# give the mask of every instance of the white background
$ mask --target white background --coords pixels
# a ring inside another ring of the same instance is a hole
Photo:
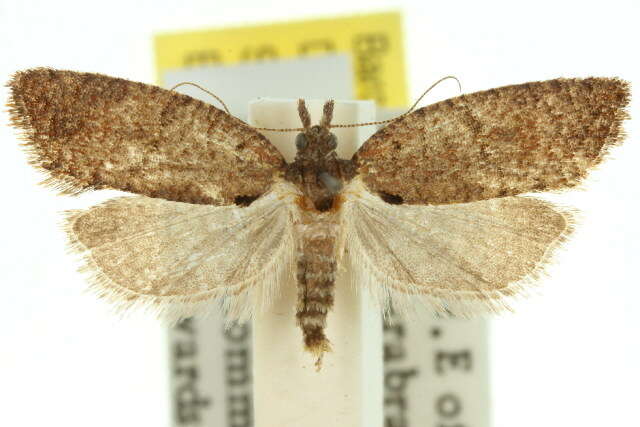
[[[409,78],[413,98],[442,75],[456,74],[467,92],[513,83],[565,76],[621,76],[640,88],[638,53],[640,7],[633,1],[522,2],[508,1],[461,2],[326,0],[319,2],[213,1],[4,1],[0,2],[0,81],[7,81],[12,71],[38,65],[97,72],[148,82],[154,81],[151,36],[157,30],[214,27],[393,9],[404,11]],[[3,193],[2,204],[0,326],[0,426],[64,425],[69,426],[163,426],[167,424],[164,331],[154,320],[140,315],[122,321],[114,318],[104,304],[83,293],[85,285],[71,258],[64,254],[64,238],[59,226],[59,210],[87,205],[103,196],[91,196],[78,200],[53,196],[52,191],[35,186],[41,177],[28,167],[4,112],[0,116],[0,176]],[[640,154],[637,123],[627,122],[627,144],[614,150],[612,159],[592,174],[585,191],[564,195],[560,200],[583,211],[581,224],[543,286],[543,295],[520,303],[517,312],[493,321],[492,346],[494,426],[507,427],[636,425],[640,351],[640,289],[636,272],[640,259],[638,165]],[[457,95],[454,85],[441,85],[426,102]],[[635,100],[630,114],[640,117]],[[0,89],[0,99],[6,99],[6,89]]]

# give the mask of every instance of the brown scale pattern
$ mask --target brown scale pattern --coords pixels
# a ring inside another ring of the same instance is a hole
[[[22,129],[33,164],[47,172],[49,179],[44,183],[58,188],[64,193],[72,194],[91,189],[111,188],[174,201],[202,204],[230,204],[245,196],[259,196],[269,189],[275,176],[283,172],[285,163],[281,154],[265,137],[239,120],[212,106],[185,95],[144,84],[97,74],[39,68],[16,73],[8,85],[11,90],[9,105],[13,123]]]
[[[210,299],[220,298],[231,315],[241,319],[254,312],[254,290],[289,276],[297,248],[297,322],[302,331],[306,348],[320,359],[331,348],[325,333],[327,314],[333,305],[336,270],[336,235],[347,232],[346,253],[355,260],[356,274],[382,302],[391,296],[400,307],[407,297],[425,297],[435,312],[464,315],[508,307],[503,298],[522,293],[541,273],[554,249],[572,231],[572,214],[534,199],[507,196],[576,186],[622,136],[621,125],[629,99],[629,84],[615,78],[562,79],[504,87],[454,98],[418,110],[395,121],[371,137],[349,162],[336,157],[329,131],[333,102],[326,103],[320,126],[312,126],[303,102],[298,103],[307,143],[289,166],[264,136],[234,117],[190,97],[155,87],[101,75],[41,68],[17,73],[9,83],[11,120],[23,130],[32,163],[50,175],[46,183],[71,194],[91,189],[113,188],[150,196],[118,199],[82,212],[72,212],[66,226],[74,250],[84,252],[94,291],[125,309],[144,304],[171,321],[207,312]],[[212,205],[248,204],[262,194],[250,207]]]
[[[353,159],[367,187],[376,192],[403,198],[397,200],[412,204],[444,204],[469,202],[530,192],[546,191],[577,186],[593,166],[599,164],[608,147],[622,140],[621,122],[626,116],[624,109],[629,101],[629,84],[621,80],[606,78],[560,79],[509,86],[460,96],[422,108],[388,125],[369,139],[356,154]]]

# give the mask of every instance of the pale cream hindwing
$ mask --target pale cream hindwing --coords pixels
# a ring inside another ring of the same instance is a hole
[[[274,185],[273,189],[247,207],[198,205],[141,196],[114,199],[85,211],[71,211],[66,226],[73,248],[85,255],[86,265],[82,268],[92,275],[92,289],[121,309],[144,306],[172,323],[189,316],[206,314],[216,304],[212,300],[217,299],[228,314],[227,320],[245,320],[256,310],[268,307],[278,284],[284,282],[283,277],[293,277],[295,245],[293,225],[293,198],[299,193],[291,184],[281,182]]]
[[[365,285],[387,309],[392,302],[394,310],[407,311],[417,295],[433,312],[467,316],[480,312],[493,312],[508,308],[508,299],[524,292],[539,276],[556,246],[572,231],[572,217],[570,212],[558,209],[547,202],[528,197],[506,197],[466,203],[441,205],[390,205],[367,190],[357,177],[345,189],[346,201],[344,205],[345,248],[357,283]]]

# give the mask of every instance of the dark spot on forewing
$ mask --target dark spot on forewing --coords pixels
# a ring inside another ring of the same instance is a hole
[[[401,196],[388,193],[384,192],[379,192],[379,195],[382,200],[389,204],[398,205],[403,204],[404,200]]]
[[[251,205],[259,196],[236,196],[234,200],[234,203],[239,206],[244,207]]]

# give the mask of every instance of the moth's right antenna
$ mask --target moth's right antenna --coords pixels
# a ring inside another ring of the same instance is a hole
[[[462,89],[461,84],[458,78],[454,76],[450,75],[451,76],[446,76],[442,78],[430,86],[415,102],[408,111],[401,116],[401,117],[407,115],[413,111],[418,104],[423,98],[426,95],[436,86],[442,82],[448,79],[452,79],[456,81],[458,83],[459,91],[462,92]]]
[[[452,79],[458,83],[459,89],[462,92],[461,82],[454,76],[445,76],[430,86],[417,100],[408,111],[394,118],[382,121],[348,124],[330,124],[333,113],[333,101],[328,101],[324,106],[323,113],[323,117],[320,125],[327,128],[347,128],[374,125],[379,125],[389,123],[402,118],[406,116],[412,112],[423,98],[427,94],[436,86],[445,80]],[[298,99],[298,111],[303,127],[304,128],[276,128],[252,127],[256,130],[284,132],[297,131],[305,131],[311,127],[311,121],[309,113],[306,107],[304,99]]]
[[[319,124],[321,128],[322,127],[326,128],[330,128],[331,121],[333,117],[334,104],[334,100],[328,100],[324,105],[322,118]]]
[[[436,86],[447,79],[451,79],[455,80],[458,84],[460,92],[462,92],[461,82],[454,76],[447,76],[442,78],[430,86],[417,100],[411,107],[408,111],[394,118],[382,121],[368,122],[364,123],[346,124],[338,124],[330,125],[331,128],[341,128],[356,127],[374,125],[379,125],[389,123],[402,118],[406,116],[411,113],[426,94],[430,91]]]

